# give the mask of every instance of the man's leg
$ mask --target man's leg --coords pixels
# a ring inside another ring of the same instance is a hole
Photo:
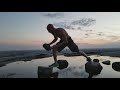
[[[83,53],[85,52],[80,51],[78,47],[70,37],[68,45],[69,49],[73,52],[77,52],[79,54],[83,56],[88,60],[86,61],[91,61],[91,58],[86,55],[88,54]]]
[[[88,55],[83,52],[83,51],[79,51],[79,52],[82,56],[86,57],[87,61],[91,61],[91,58],[87,56]]]
[[[60,52],[67,46],[67,44],[65,45],[60,46],[56,49],[53,48],[53,53],[54,61],[57,62],[57,51]],[[62,40],[56,44],[56,45],[60,45],[58,44],[62,43]]]
[[[54,61],[56,64],[57,60],[57,49],[54,49],[53,47],[53,52],[52,50],[53,54]]]
[[[49,65],[49,67],[59,67],[59,65],[57,61],[57,49],[53,48],[52,50],[53,54],[54,62],[53,64]]]
[[[58,47],[57,49],[55,48],[52,49],[53,54],[54,62],[51,66],[50,64],[50,67],[55,67],[53,66],[58,67],[59,65],[57,61],[57,51],[60,52],[67,46],[65,45]],[[61,39],[56,45],[60,44],[62,41]]]
[[[83,51],[79,51],[79,53],[83,56],[87,58],[88,57]]]

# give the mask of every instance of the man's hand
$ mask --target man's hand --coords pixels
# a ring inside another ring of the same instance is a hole
[[[50,45],[45,43],[44,45],[43,43],[43,47],[48,51],[52,49],[51,48]]]

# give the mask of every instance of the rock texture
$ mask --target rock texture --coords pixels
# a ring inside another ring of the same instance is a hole
[[[60,69],[64,69],[68,67],[68,63],[67,60],[58,60],[59,67],[57,68]]]
[[[93,62],[87,62],[85,65],[85,70],[88,74],[89,72],[89,77],[87,78],[91,78],[95,75],[97,75],[101,73],[101,71],[103,68],[99,62],[99,60],[93,60]],[[95,61],[95,62],[94,63],[94,61]],[[96,61],[97,61],[97,62],[96,63]]]
[[[106,60],[108,61],[104,61],[101,63],[108,65],[110,65],[110,60]]]
[[[120,62],[115,62],[111,64],[113,65],[112,66],[113,70],[118,71],[120,71]]]

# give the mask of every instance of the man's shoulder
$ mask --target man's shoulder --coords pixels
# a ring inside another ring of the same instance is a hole
[[[57,30],[65,31],[65,29],[61,28],[57,28]]]

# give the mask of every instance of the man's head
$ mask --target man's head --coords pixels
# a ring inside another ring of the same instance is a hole
[[[48,24],[47,27],[48,32],[53,33],[55,29],[53,25],[52,24]]]

